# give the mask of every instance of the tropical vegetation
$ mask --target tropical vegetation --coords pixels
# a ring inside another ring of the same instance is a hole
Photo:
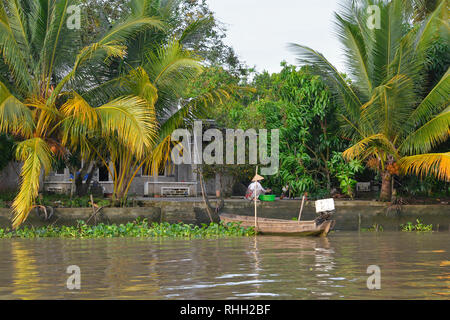
[[[130,0],[126,1],[78,0],[0,0],[0,171],[12,159],[22,162],[20,187],[12,202],[14,229],[22,224],[35,206],[60,201],[67,207],[89,206],[88,192],[95,170],[101,166],[106,168],[114,183],[111,205],[127,206],[130,186],[139,173],[155,174],[168,165],[172,148],[171,133],[178,127],[190,127],[195,119],[214,119],[217,128],[247,129],[252,128],[280,129],[280,169],[277,175],[266,177],[264,184],[280,195],[284,187],[291,196],[300,196],[307,192],[313,199],[340,193],[352,198],[358,177],[381,180],[380,200],[391,201],[396,184],[404,192],[413,195],[435,192],[450,193],[450,171],[449,135],[450,131],[448,28],[448,6],[446,0],[344,0],[342,8],[335,16],[337,34],[344,48],[347,74],[340,73],[321,53],[302,45],[292,44],[292,49],[298,56],[301,68],[282,62],[279,73],[257,72],[241,63],[232,49],[224,44],[225,33],[204,0]],[[71,196],[60,200],[38,197],[43,175],[58,167],[68,167],[73,177]],[[202,179],[228,176],[241,186],[248,183],[255,170],[251,165],[205,165],[198,168]],[[80,29],[68,28],[72,5],[80,5],[83,13]],[[1,199],[0,206],[9,205],[9,195]]]
[[[0,238],[76,238],[80,239],[99,238],[115,238],[119,237],[148,238],[184,238],[191,239],[253,236],[255,233],[253,227],[245,228],[236,223],[220,224],[212,223],[208,225],[196,226],[188,224],[149,223],[145,219],[118,225],[114,224],[106,225],[102,223],[97,225],[89,225],[82,221],[78,221],[76,226],[62,226],[60,227],[51,225],[37,228],[26,226],[16,230],[0,229]]]
[[[345,52],[347,68],[351,81],[347,80],[322,54],[308,47],[294,44],[290,47],[298,54],[300,63],[313,65],[317,71],[336,93],[345,110],[339,114],[343,134],[352,141],[352,145],[343,153],[346,159],[361,159],[382,176],[382,185],[380,199],[387,201],[391,200],[392,181],[393,175],[406,174],[415,174],[419,176],[433,175],[437,178],[446,181],[450,181],[450,154],[447,147],[441,151],[437,149],[447,141],[450,131],[450,113],[448,96],[450,83],[448,65],[444,73],[430,90],[424,91],[424,85],[427,81],[427,60],[430,50],[437,41],[448,41],[448,10],[447,1],[438,1],[434,9],[428,15],[419,17],[413,11],[424,7],[414,6],[415,1],[393,0],[389,1],[375,0],[364,0],[358,1],[348,0],[343,3],[341,12],[335,14],[337,33]],[[380,15],[374,18],[369,6],[376,6],[379,10]],[[378,19],[380,25],[376,25],[371,19]]]
[[[421,232],[431,232],[433,227],[433,225],[432,224],[426,225],[428,224],[425,224],[418,219],[416,219],[416,223],[414,224],[410,222],[408,222],[405,224],[403,224],[400,226],[402,231],[409,232],[414,232],[412,231]]]
[[[13,226],[17,227],[24,221],[33,206],[39,190],[41,171],[47,173],[58,159],[69,159],[75,156],[87,163],[104,163],[114,180],[114,200],[124,203],[131,182],[137,172],[147,163],[152,163],[151,169],[156,170],[158,165],[165,162],[169,153],[170,140],[168,136],[174,128],[184,123],[198,111],[227,94],[225,89],[188,99],[184,95],[186,84],[201,72],[200,57],[187,49],[195,40],[199,30],[210,22],[208,17],[193,20],[182,29],[171,24],[178,2],[162,2],[155,0],[132,0],[119,19],[103,31],[94,29],[95,39],[87,44],[80,31],[66,27],[69,6],[80,4],[77,0],[49,1],[24,0],[0,2],[0,52],[0,133],[10,134],[16,141],[16,159],[23,162],[20,190],[13,204],[14,215]]]

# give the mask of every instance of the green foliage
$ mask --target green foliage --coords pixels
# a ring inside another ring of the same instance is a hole
[[[439,38],[432,43],[427,51],[425,62],[425,85],[423,89],[424,95],[429,93],[444,75],[448,69],[450,65],[450,51],[448,39],[443,39]]]
[[[243,128],[255,128],[280,129],[280,169],[278,174],[267,179],[269,186],[276,192],[281,192],[282,187],[288,185],[292,196],[299,196],[308,191],[312,196],[316,195],[321,196],[329,194],[333,183],[332,176],[328,163],[333,152],[344,150],[347,145],[345,140],[340,139],[337,133],[338,125],[336,118],[337,106],[328,88],[319,76],[313,75],[307,66],[299,69],[284,62],[282,72],[270,75],[266,73],[257,75],[254,80],[257,98],[241,113],[239,126]]]
[[[283,69],[278,73],[270,74],[266,72],[255,75],[251,83],[247,77],[254,72],[250,69],[239,77],[221,68],[213,67],[209,68],[191,85],[190,92],[194,95],[202,94],[213,88],[218,88],[222,85],[235,86],[252,86],[254,91],[239,92],[235,94],[221,106],[216,106],[208,116],[216,121],[218,128],[249,129],[269,129],[269,142],[271,141],[270,129],[280,129],[280,169],[278,175],[267,177],[263,184],[279,195],[283,186],[289,185],[291,196],[298,196],[307,191],[313,197],[328,196],[335,180],[328,165],[332,153],[344,150],[348,145],[347,141],[339,138],[338,131],[339,124],[336,118],[338,107],[328,88],[319,76],[315,76],[308,67],[298,68],[283,62]],[[235,166],[204,166],[205,177],[211,177],[218,172],[224,175],[230,175],[245,184],[254,174],[254,166],[247,165]]]
[[[409,232],[415,231],[420,232],[431,232],[432,230],[433,225],[432,224],[428,225],[424,224],[418,219],[417,219],[415,224],[408,222],[405,224],[403,224],[400,226],[402,231]]]
[[[357,182],[354,178],[356,174],[362,171],[363,167],[360,161],[356,159],[351,160],[348,162],[345,161],[341,153],[334,152],[328,164],[331,172],[338,180],[340,185],[341,190],[347,195],[353,198],[354,192],[353,194],[354,187]]]
[[[14,199],[17,195],[17,193],[12,191],[7,191],[9,192],[1,192],[0,195],[0,200],[3,200],[5,202],[9,202],[14,200]]]
[[[323,77],[343,106],[339,115],[342,134],[352,141],[352,146],[343,153],[346,159],[357,158],[364,161],[377,161],[378,165],[372,169],[382,173],[382,186],[380,194],[380,201],[391,201],[391,175],[414,174],[419,176],[434,175],[438,180],[449,181],[450,155],[447,149],[441,153],[435,153],[433,149],[447,141],[449,136],[450,110],[448,106],[448,93],[450,82],[448,64],[448,1],[414,1],[396,0],[382,1],[360,0],[346,0],[335,14],[336,33],[344,49],[346,65],[351,81],[343,77],[323,55],[311,48],[293,44],[292,48],[298,55],[299,63],[315,66],[313,70]],[[367,22],[369,18],[368,10],[373,3],[378,6],[380,18],[380,28],[372,28]]]
[[[199,238],[213,238],[230,237],[253,236],[255,233],[253,228],[245,228],[236,223],[220,224],[212,223],[208,225],[197,226],[190,224],[150,223],[145,219],[124,224],[116,225],[99,224],[94,226],[88,225],[83,221],[78,221],[77,226],[63,226],[59,227],[53,226],[47,226],[39,228],[29,227],[25,227],[12,231],[8,229],[0,229],[0,238],[83,238],[109,238],[124,237],[147,238],[186,238],[190,239]]]
[[[147,6],[146,10],[149,16],[159,16],[165,24],[165,30],[160,32],[150,32],[139,37],[139,41],[134,41],[128,45],[133,52],[131,61],[136,62],[136,57],[140,58],[143,53],[137,51],[143,48],[148,49],[157,44],[170,42],[172,38],[180,39],[185,48],[196,52],[210,65],[220,65],[235,73],[244,68],[232,48],[223,42],[226,35],[226,28],[218,21],[205,0],[172,0],[168,1],[154,0],[147,1]],[[89,44],[91,40],[96,38],[106,30],[132,12],[141,11],[144,0],[133,1],[127,0],[81,0],[83,16],[82,31],[82,44]]]
[[[432,196],[439,197],[447,197],[450,193],[450,183],[446,182],[440,181],[431,176],[428,176],[422,179],[418,179],[417,177],[413,177],[409,176],[402,179],[401,182],[402,185],[398,188],[399,192],[398,192],[401,196],[406,197],[410,196],[413,197],[428,197]]]

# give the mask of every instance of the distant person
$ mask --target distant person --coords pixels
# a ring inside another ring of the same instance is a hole
[[[289,197],[290,193],[289,192],[289,185],[287,184],[286,186],[282,187],[282,193],[280,197],[280,200],[284,199],[286,197],[290,198]]]
[[[248,201],[254,200],[255,196],[256,196],[257,200],[259,196],[266,193],[271,192],[271,189],[264,189],[260,183],[259,181],[265,179],[257,174],[256,174],[254,178],[253,177],[252,182],[248,187],[245,197]]]

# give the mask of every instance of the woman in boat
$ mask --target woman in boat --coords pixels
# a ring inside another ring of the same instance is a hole
[[[255,195],[257,198],[262,194],[264,194],[268,192],[271,192],[271,189],[264,189],[260,183],[259,181],[265,179],[257,174],[256,175],[252,180],[252,183],[249,185],[246,193],[245,198],[250,201],[254,199]]]

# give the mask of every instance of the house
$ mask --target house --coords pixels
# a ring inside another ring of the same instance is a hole
[[[147,197],[162,196],[177,196],[196,197],[202,195],[200,181],[196,164],[181,164],[179,165],[169,164],[156,176],[152,176],[146,175],[146,170],[140,170],[132,181],[128,194],[130,196]],[[50,172],[47,176],[41,175],[41,191],[68,194],[71,192],[73,181],[73,175],[68,168],[61,168]],[[0,172],[0,189],[16,189],[19,183],[20,164],[12,162],[3,172]],[[91,184],[98,183],[102,188],[104,194],[113,194],[113,179],[109,172],[112,171],[105,167],[95,169]],[[216,195],[216,191],[220,183],[220,179],[217,175],[216,178],[205,181],[206,191],[208,195]],[[228,190],[231,190],[233,181],[229,178],[222,178],[222,182]],[[214,122],[210,120],[205,120],[209,127],[214,126]],[[190,145],[193,146],[193,140]]]
[[[176,165],[166,166],[163,172],[160,172],[158,176],[149,176],[141,169],[135,177],[131,184],[129,192],[129,196],[185,196],[196,197],[201,193],[199,181],[195,169],[196,165],[186,165]],[[51,172],[44,180],[44,190],[48,192],[63,193],[70,193],[72,186],[73,177],[68,168],[64,168]],[[106,167],[95,168],[92,183],[97,182],[102,187],[104,194],[112,194],[113,190],[113,179]]]

